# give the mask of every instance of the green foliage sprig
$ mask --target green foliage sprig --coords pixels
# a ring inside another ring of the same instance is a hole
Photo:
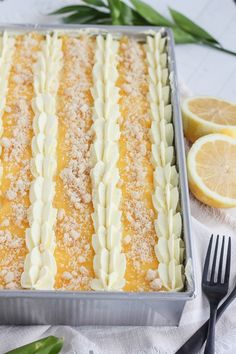
[[[158,12],[145,2],[140,0],[130,0],[132,6],[127,5],[123,0],[83,0],[83,5],[72,5],[60,8],[49,15],[61,15],[64,23],[77,24],[89,24],[118,25],[161,26],[170,27],[174,34],[175,44],[185,44],[192,43],[205,45],[224,52],[234,55],[236,55],[236,52],[223,48],[219,42],[210,34],[187,17],[179,12],[171,8],[169,10],[172,20],[170,20]]]
[[[55,337],[56,336],[48,336],[48,337],[41,339],[31,343],[12,350],[4,354],[58,354],[61,350],[63,346],[63,339]]]

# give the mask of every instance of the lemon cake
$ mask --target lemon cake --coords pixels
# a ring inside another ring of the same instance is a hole
[[[56,31],[45,33],[38,32],[18,33],[4,32],[0,38],[0,246],[0,289],[13,289],[85,291],[126,291],[130,292],[179,291],[184,288],[184,247],[179,199],[179,179],[175,163],[174,132],[172,121],[171,90],[170,74],[168,69],[167,38],[159,32],[144,36],[143,42],[131,37],[94,33],[86,31],[70,32]]]

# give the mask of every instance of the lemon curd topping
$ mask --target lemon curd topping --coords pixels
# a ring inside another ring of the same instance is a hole
[[[29,226],[29,222],[27,216],[27,212],[30,205],[29,191],[33,177],[30,171],[30,162],[32,157],[31,146],[31,142],[33,135],[33,122],[34,114],[31,104],[34,94],[33,85],[34,81],[33,66],[36,61],[37,53],[39,51],[42,38],[39,34],[31,33],[14,37],[14,44],[13,53],[9,53],[12,57],[6,59],[10,65],[10,70],[8,78],[6,82],[7,88],[5,103],[2,118],[3,132],[1,138],[2,153],[1,158],[2,173],[1,186],[0,240],[0,285],[5,288],[19,288],[21,276],[27,251],[25,240],[25,231]],[[3,36],[3,44],[5,47],[7,41],[12,40],[8,35],[8,40],[4,42]],[[4,46],[1,54],[4,54]],[[0,80],[4,79],[1,75]]]

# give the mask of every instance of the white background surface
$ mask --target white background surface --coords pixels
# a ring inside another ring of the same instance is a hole
[[[208,48],[195,45],[182,45],[176,47],[177,62],[179,78],[194,94],[206,94],[213,95],[236,101],[236,57],[213,50]],[[167,5],[181,11],[201,25],[220,41],[227,48],[236,51],[236,6],[232,0],[151,0],[147,1],[154,6],[164,14],[168,15]],[[79,3],[79,1],[73,0],[5,0],[0,3],[0,23],[50,23],[57,23],[55,18],[46,16],[47,13],[63,5]],[[202,214],[198,213],[199,207],[192,203],[192,214],[199,220],[210,226],[213,231],[224,232],[229,232],[236,237],[236,234],[232,228],[228,229],[222,224],[217,224],[213,221]],[[12,340],[16,335],[19,339],[23,332],[20,328],[5,327],[0,330],[0,340],[3,341],[5,336],[10,339],[12,334]],[[225,353],[236,354],[236,340],[236,332],[229,340],[233,348],[226,347],[219,354]],[[44,332],[43,325],[39,328],[32,329],[28,334],[28,341],[35,340],[35,332],[39,336]],[[153,329],[153,334],[143,338],[147,341],[156,337],[156,329]],[[196,313],[196,317],[193,317],[191,323],[199,321],[199,314]],[[189,336],[193,331],[190,323],[190,328],[185,328]],[[87,332],[87,337],[93,341],[92,329],[91,332]],[[68,338],[73,338],[73,334],[68,332]],[[80,336],[83,341],[83,330],[81,330]],[[236,318],[232,323],[236,328]],[[221,336],[225,331],[220,328]],[[96,335],[99,339],[100,332],[98,331]],[[59,328],[55,333],[61,334]],[[70,350],[65,353],[76,353]],[[115,354],[122,354],[121,350]],[[0,353],[2,353],[1,348],[0,344]],[[66,333],[67,329],[63,331]]]

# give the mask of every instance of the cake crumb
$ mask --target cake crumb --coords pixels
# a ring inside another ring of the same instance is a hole
[[[70,272],[63,272],[63,273],[62,277],[66,280],[68,280],[72,279],[72,276]]]
[[[11,145],[11,140],[8,138],[4,137],[1,139],[1,143],[4,148],[9,149],[10,148],[12,144]]]
[[[82,265],[79,269],[80,273],[83,273],[81,274],[86,275],[88,272],[87,268],[83,266]]]
[[[62,208],[63,209],[59,209],[57,215],[58,220],[61,221],[64,219],[65,215],[65,210]]]
[[[83,195],[82,198],[83,202],[86,204],[90,203],[92,199],[92,198],[91,194],[87,193]]]
[[[149,281],[153,281],[156,277],[157,279],[158,274],[157,270],[155,270],[149,269],[147,272],[146,276],[146,280]]]
[[[125,244],[129,244],[131,241],[131,237],[132,236],[129,235],[125,236],[124,241]]]
[[[7,274],[7,270],[6,269],[2,269],[0,272],[0,276],[3,277]]]
[[[90,249],[90,245],[88,244],[87,243],[84,247],[86,251],[89,251]]]
[[[6,105],[4,109],[6,111],[4,112],[11,113],[11,107],[7,106]]]
[[[80,233],[78,231],[74,230],[72,230],[71,232],[71,236],[74,240],[78,240],[76,239],[80,238]]]
[[[15,191],[11,189],[8,189],[6,192],[6,198],[10,201],[14,200],[15,198],[16,200],[17,195]]]
[[[17,284],[14,282],[9,282],[11,283],[7,283],[5,287],[7,289],[12,290],[17,288]]]
[[[78,259],[79,264],[80,263],[84,263],[85,262],[85,258],[83,256],[79,256]]]
[[[2,222],[1,225],[2,227],[6,227],[10,225],[9,219],[5,218]]]
[[[4,277],[4,279],[6,283],[6,284],[11,283],[12,283],[15,278],[14,273],[10,271],[8,272],[7,273]]]
[[[150,284],[150,285],[153,290],[160,290],[162,287],[162,283],[161,279],[157,278],[153,280]]]

